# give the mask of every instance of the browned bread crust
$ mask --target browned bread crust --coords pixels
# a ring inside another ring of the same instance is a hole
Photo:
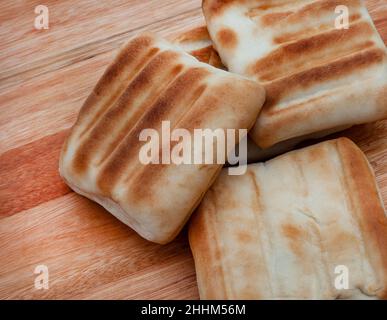
[[[363,2],[358,0],[315,0],[311,1],[299,0],[286,1],[258,0],[204,0],[203,10],[211,38],[224,64],[229,71],[241,74],[252,78],[264,85],[267,93],[267,99],[260,115],[250,134],[255,143],[263,148],[267,148],[279,142],[310,135],[317,132],[323,132],[387,118],[387,57],[386,48],[375,27]],[[338,14],[335,10],[337,6],[347,6],[349,13],[349,29],[335,27]]]
[[[146,33],[135,37],[122,48],[85,102],[80,112],[76,123],[63,147],[60,160],[60,173],[67,183],[76,191],[98,202],[119,219],[130,226],[146,239],[160,243],[169,242],[175,237],[218,173],[222,164],[195,165],[155,164],[144,165],[139,160],[139,150],[146,143],[139,141],[139,134],[144,129],[154,129],[160,134],[162,121],[170,121],[171,129],[184,128],[192,133],[195,128],[248,129],[253,125],[264,100],[264,89],[254,81],[220,70],[198,61],[177,47],[153,34]]]

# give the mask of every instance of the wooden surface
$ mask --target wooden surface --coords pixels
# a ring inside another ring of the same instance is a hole
[[[162,246],[150,243],[142,239],[99,206],[69,190],[58,176],[58,161],[59,151],[69,128],[75,120],[78,110],[121,43],[137,32],[149,30],[168,36],[203,23],[199,0],[127,1],[64,0],[60,1],[47,0],[43,2],[49,8],[50,29],[38,31],[34,29],[35,8],[41,1],[0,1],[0,298],[45,298],[192,299],[198,298],[193,262],[187,241],[185,229],[172,244]],[[355,127],[341,134],[352,138],[365,152],[375,171],[385,205],[387,205],[387,120]],[[387,38],[387,4],[385,0],[365,1],[386,44]],[[45,264],[49,271],[49,290],[34,289],[35,266]]]

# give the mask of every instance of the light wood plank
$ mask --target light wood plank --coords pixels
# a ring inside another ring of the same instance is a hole
[[[197,289],[195,283],[195,275],[192,257],[184,233],[170,244],[163,246],[151,243],[143,239],[108,213],[101,207],[87,199],[72,193],[1,220],[0,227],[0,261],[5,262],[0,264],[0,298],[20,298],[24,299],[39,298],[125,298],[197,298]],[[49,268],[50,290],[35,290],[34,285],[34,268],[41,263]],[[187,292],[180,292],[184,287]]]

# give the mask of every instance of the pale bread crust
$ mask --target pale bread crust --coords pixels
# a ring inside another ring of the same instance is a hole
[[[198,284],[201,299],[387,299],[387,218],[372,170],[365,156],[353,142],[346,138],[339,138],[287,153],[265,163],[249,165],[246,176],[229,176],[224,170],[210,189],[191,219],[189,231],[189,241],[194,258]],[[334,285],[336,275],[334,271],[337,265],[345,265],[349,271],[349,290],[337,290]]]

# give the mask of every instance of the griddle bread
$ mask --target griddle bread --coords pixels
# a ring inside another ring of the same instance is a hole
[[[249,165],[246,174],[242,176],[230,176],[224,170],[206,195],[191,220],[189,231],[189,240],[195,263],[200,299],[344,299],[387,298],[387,219],[372,170],[365,156],[353,142],[346,138],[339,138],[287,153],[267,162]],[[348,269],[348,289],[335,288],[335,267],[344,266]]]
[[[266,102],[258,119],[250,134],[253,140],[262,148],[267,148],[279,142],[299,137],[313,137],[313,133],[320,136],[347,128],[353,125],[379,120],[387,117],[387,60],[386,47],[381,39],[363,2],[358,0],[234,0],[230,1],[218,0],[203,0],[203,10],[210,35],[222,61],[229,71],[251,77],[259,82],[265,87],[267,94]],[[349,25],[347,29],[335,27],[340,11],[336,11],[337,6],[347,6],[349,15]]]
[[[69,186],[75,191],[99,203],[120,220],[131,227],[146,239],[160,243],[169,242],[175,237],[199,202],[221,169],[222,164],[186,164],[182,165],[168,164],[142,164],[139,160],[139,151],[144,142],[139,141],[139,135],[142,130],[151,128],[160,131],[162,121],[170,121],[171,129],[182,128],[191,132],[195,129],[249,129],[254,123],[264,100],[264,89],[254,81],[224,71],[200,62],[176,46],[151,33],[146,33],[135,37],[126,44],[106,71],[82,107],[75,125],[63,147],[60,159],[60,173]]]

